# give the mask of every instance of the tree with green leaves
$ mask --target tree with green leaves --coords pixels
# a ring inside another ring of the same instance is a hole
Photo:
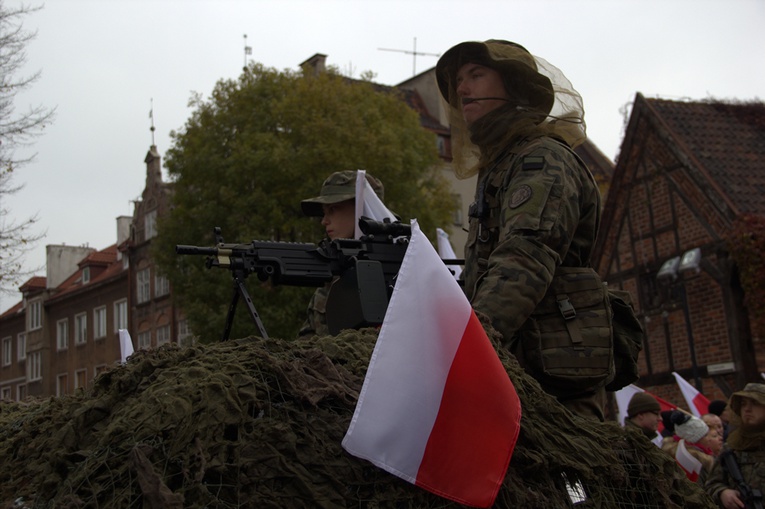
[[[6,198],[19,192],[23,186],[12,181],[16,171],[32,160],[34,156],[21,156],[16,150],[30,144],[52,120],[54,111],[42,106],[31,107],[24,111],[17,111],[15,102],[18,94],[27,89],[39,78],[40,72],[27,76],[19,75],[26,61],[25,49],[36,33],[25,31],[20,19],[39,9],[22,6],[12,7],[0,0],[0,292],[7,293],[15,292],[24,279],[33,274],[36,269],[25,269],[23,265],[25,255],[43,235],[32,231],[38,217],[18,219],[12,217],[12,212],[5,203]]]
[[[382,180],[385,188],[385,204],[405,221],[416,217],[423,230],[434,239],[436,227],[448,228],[453,202],[437,154],[435,136],[421,127],[418,114],[404,103],[394,89],[384,90],[370,82],[346,79],[333,70],[323,73],[278,71],[252,63],[238,79],[219,81],[208,100],[193,96],[190,105],[194,111],[182,130],[171,133],[173,145],[167,152],[165,162],[174,186],[172,210],[158,221],[158,235],[152,246],[154,258],[171,283],[176,300],[187,315],[191,328],[203,341],[219,339],[232,296],[232,281],[229,272],[207,270],[199,257],[174,255],[175,244],[214,245],[213,226],[221,227],[225,242],[245,243],[254,240],[317,242],[324,236],[320,223],[301,214],[300,200],[317,195],[325,178],[334,171],[363,169]],[[251,277],[246,286],[270,336],[293,337],[305,318],[307,303],[314,289],[278,287]],[[244,305],[239,305],[231,337],[257,334],[257,330]]]

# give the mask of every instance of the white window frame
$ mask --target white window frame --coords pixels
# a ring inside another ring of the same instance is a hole
[[[68,350],[68,341],[69,337],[68,332],[68,318],[64,318],[66,319],[61,319],[56,322],[56,327],[57,349],[59,351]]]
[[[121,329],[128,329],[128,315],[127,317],[128,310],[127,303],[127,299],[122,299],[114,302],[114,325],[115,327],[114,332],[118,332],[120,328]]]
[[[101,306],[93,310],[94,334],[94,339],[101,339],[106,337],[107,331],[107,313],[106,306]]]
[[[141,304],[147,302],[151,299],[150,278],[150,268],[146,268],[137,272],[136,277],[136,303]]]
[[[17,359],[20,363],[25,360],[27,356],[27,352],[26,332],[22,332],[17,335]]]
[[[28,324],[28,330],[33,331],[42,328],[42,301],[38,299],[33,301],[28,302],[27,312]]]
[[[7,401],[11,401],[12,399],[12,388],[9,386],[4,387],[0,388],[0,400]]]
[[[157,218],[157,210],[153,210],[146,213],[144,220],[144,224],[145,228],[144,233],[144,240],[148,240],[156,236],[157,234],[156,222]]]
[[[75,373],[74,386],[75,390],[81,387],[83,387],[83,388],[87,386],[87,369],[79,369],[75,371]],[[79,385],[79,381],[80,375],[82,375],[83,381],[83,385]]]
[[[164,344],[170,343],[171,339],[171,333],[169,325],[161,326],[156,329],[157,342],[157,348]]]
[[[56,396],[60,396],[65,395],[69,393],[68,388],[68,373],[61,373],[57,375],[56,382]]]
[[[139,332],[137,339],[137,345],[138,349],[147,349],[151,348],[151,331]]]
[[[160,297],[166,295],[170,293],[170,286],[168,278],[165,276],[161,275],[157,272],[155,272],[155,279],[154,284],[155,293],[154,291],[155,298]]]
[[[36,351],[29,354],[29,358],[27,364],[27,378],[28,382],[38,381],[42,380],[42,351]]]
[[[82,269],[82,283],[83,285],[89,283],[91,278],[90,275],[90,267],[87,266]]]
[[[75,331],[74,337],[76,345],[82,345],[87,343],[88,336],[87,325],[87,313],[83,312],[75,315],[74,318]]]
[[[8,366],[11,364],[12,354],[12,338],[13,337],[9,336],[2,339],[2,366]]]

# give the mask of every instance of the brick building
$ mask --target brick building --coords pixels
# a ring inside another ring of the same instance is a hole
[[[641,380],[636,384],[674,403],[686,406],[671,372],[677,372],[710,399],[723,399],[750,381],[763,381],[759,374],[765,370],[765,339],[752,336],[735,263],[730,256],[726,237],[736,219],[746,213],[765,215],[765,105],[761,103],[682,102],[646,98],[637,93],[604,210],[601,240],[595,254],[596,269],[613,286],[631,291],[649,337],[640,360]]]
[[[155,347],[170,341],[184,342],[191,340],[182,316],[173,305],[167,280],[156,272],[149,254],[150,239],[155,235],[156,218],[168,206],[171,190],[170,185],[162,182],[160,160],[156,147],[152,146],[146,156],[146,183],[141,200],[136,202],[133,217],[117,217],[117,243],[102,250],[71,246],[46,246],[46,277],[33,277],[20,288],[23,299],[0,316],[0,399],[21,400],[28,396],[42,396],[66,394],[87,385],[100,371],[121,360],[118,329],[127,329],[136,348]]]

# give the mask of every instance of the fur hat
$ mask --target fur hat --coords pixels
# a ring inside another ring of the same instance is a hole
[[[646,412],[654,412],[659,413],[661,410],[659,403],[654,397],[649,394],[643,392],[639,392],[634,394],[629,403],[627,411],[628,418],[632,418],[641,413]]]
[[[672,420],[674,424],[674,430],[676,435],[690,443],[697,443],[708,433],[709,429],[708,425],[700,419],[678,411],[675,411],[672,416]]]
[[[741,398],[748,398],[754,400],[762,405],[765,405],[765,384],[759,383],[748,383],[742,391],[735,392],[730,399],[730,407],[739,417],[741,410]]]

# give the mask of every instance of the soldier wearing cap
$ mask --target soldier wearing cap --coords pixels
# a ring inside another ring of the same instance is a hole
[[[731,413],[731,424],[736,427],[730,432],[722,454],[715,463],[705,483],[705,490],[719,506],[728,509],[745,507],[743,497],[737,483],[720,458],[725,454],[733,454],[744,482],[753,490],[759,490],[760,494],[765,490],[765,384],[757,383],[749,383],[740,391],[731,396],[728,407]]]
[[[582,99],[559,70],[514,42],[491,40],[484,42],[465,42],[452,47],[437,61],[436,72],[439,89],[448,106],[452,135],[453,169],[459,179],[478,175],[475,200],[470,209],[470,230],[465,250],[464,289],[475,310],[488,315],[494,328],[503,335],[503,344],[544,388],[570,410],[584,416],[604,421],[605,386],[613,377],[610,312],[602,283],[589,263],[600,224],[601,198],[597,184],[587,168],[571,149],[586,139]],[[589,290],[578,291],[593,305],[587,309],[575,302],[576,292],[589,285]],[[588,316],[599,323],[586,324],[580,320]]]
[[[357,171],[349,171],[334,172],[324,181],[319,196],[301,201],[301,207],[305,215],[311,217],[321,217],[321,224],[325,227],[326,236],[332,240],[340,238],[354,238],[355,228],[355,199]],[[306,320],[299,332],[298,336],[325,335],[329,333],[326,320],[326,302],[331,282],[317,289],[309,302]],[[384,188],[380,180],[366,173],[366,178],[376,195],[383,200]]]

